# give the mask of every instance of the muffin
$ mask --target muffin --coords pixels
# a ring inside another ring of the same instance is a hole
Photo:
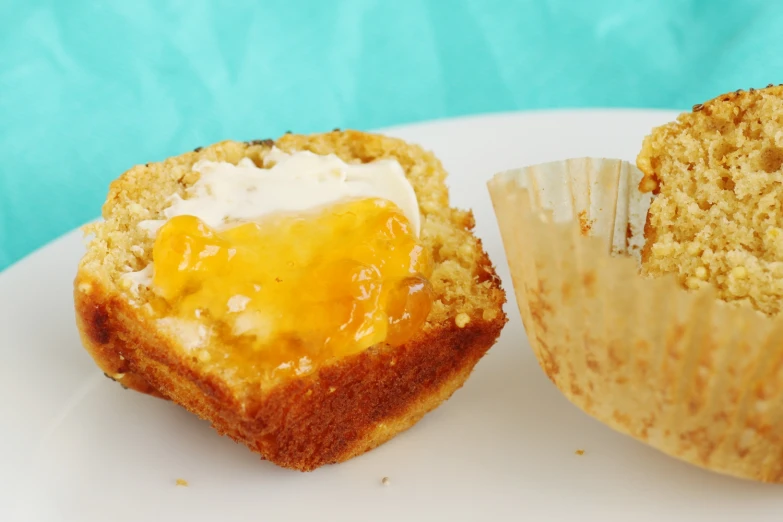
[[[683,286],[694,289],[709,285],[718,290],[718,297],[729,302],[745,303],[770,316],[778,315],[783,299],[783,158],[783,86],[771,86],[766,89],[734,92],[696,106],[692,113],[682,115],[678,121],[655,130],[644,142],[637,164],[644,174],[641,188],[656,194],[649,213],[649,222],[643,269],[649,275],[675,273]]]
[[[783,219],[775,206],[781,175],[778,151],[783,142],[782,88],[770,88],[726,95],[697,106],[674,122],[656,129],[644,141],[636,166],[619,160],[582,158],[513,170],[496,175],[489,184],[521,314],[531,346],[546,374],[573,403],[604,423],[673,456],[702,467],[734,476],[770,482],[783,482],[783,324],[779,310],[777,233]]]
[[[279,466],[306,471],[357,456],[396,436],[451,396],[466,380],[477,362],[495,342],[506,320],[502,307],[506,296],[479,239],[473,235],[473,214],[449,207],[445,170],[431,153],[397,139],[352,131],[310,135],[287,134],[278,139],[247,142],[226,141],[156,163],[134,167],[112,183],[103,211],[104,220],[87,228],[92,238],[78,268],[74,286],[76,320],[84,345],[104,374],[127,388],[171,400],[210,422],[214,428]]]

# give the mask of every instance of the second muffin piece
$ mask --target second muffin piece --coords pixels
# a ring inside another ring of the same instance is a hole
[[[732,302],[745,302],[769,316],[780,312],[783,295],[783,156],[783,86],[770,86],[765,89],[730,93],[694,107],[693,112],[681,115],[677,121],[657,128],[645,141],[636,163],[645,176],[640,185],[641,191],[651,191],[656,194],[649,211],[646,232],[647,241],[643,254],[643,269],[648,275],[676,274],[685,287],[695,289],[710,284],[716,288],[721,299]]]

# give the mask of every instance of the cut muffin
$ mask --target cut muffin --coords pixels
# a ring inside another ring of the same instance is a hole
[[[471,230],[474,225],[472,213],[450,208],[443,167],[433,155],[397,139],[352,131],[307,136],[287,134],[275,141],[223,142],[163,161],[133,168],[112,183],[100,223],[87,227],[93,238],[79,266],[74,290],[77,321],[84,345],[106,375],[131,389],[172,400],[212,423],[216,430],[281,466],[306,471],[352,458],[381,444],[407,428],[446,399],[465,382],[477,362],[494,343],[507,319],[502,309],[506,297],[489,259]],[[155,293],[127,277],[150,266],[155,240],[138,224],[161,218],[171,195],[183,196],[200,178],[193,165],[202,160],[237,163],[246,158],[261,168],[274,147],[284,152],[309,151],[319,155],[334,154],[348,163],[368,163],[382,159],[396,159],[415,192],[421,216],[420,241],[432,260],[430,280],[434,297],[426,321],[410,340],[394,347],[382,342],[356,353],[327,360],[308,373],[280,378],[238,371],[242,361],[227,356],[232,352],[232,338],[216,340],[204,350],[194,352],[177,332],[163,326],[165,310],[154,305]]]
[[[783,86],[769,86],[764,89],[726,94],[693,108],[693,112],[682,114],[676,121],[656,129],[645,140],[636,164],[644,174],[639,190],[653,192],[655,196],[649,211],[643,260],[643,272],[649,275],[676,274],[681,284],[693,290],[712,284],[722,300],[749,304],[769,316],[779,313],[783,296],[783,160]]]

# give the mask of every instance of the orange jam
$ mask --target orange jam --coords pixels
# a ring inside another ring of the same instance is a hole
[[[224,359],[233,358],[236,365],[248,372],[274,373],[284,371],[306,373],[329,358],[354,354],[378,343],[404,344],[420,329],[431,309],[433,295],[430,283],[431,261],[402,211],[388,200],[367,198],[341,203],[305,214],[285,214],[242,223],[217,231],[192,215],[175,216],[160,229],[153,250],[154,271],[153,282],[156,293],[167,302],[179,318],[217,325],[216,333],[232,349],[219,355]]]

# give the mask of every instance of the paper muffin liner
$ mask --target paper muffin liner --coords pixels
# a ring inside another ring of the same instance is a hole
[[[734,476],[772,482],[783,482],[783,320],[719,301],[711,289],[685,291],[673,277],[649,278],[639,275],[639,260],[644,241],[644,225],[651,198],[636,189],[643,174],[631,164],[620,160],[581,158],[498,173],[488,184],[506,253],[517,301],[530,344],[542,368],[566,397],[593,417],[668,454],[697,465]]]

